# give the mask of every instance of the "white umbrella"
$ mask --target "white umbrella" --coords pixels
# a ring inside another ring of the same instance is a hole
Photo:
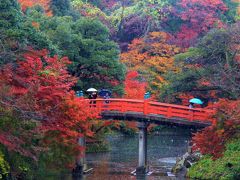
[[[90,88],[86,91],[89,92],[96,92],[98,91],[94,88]]]

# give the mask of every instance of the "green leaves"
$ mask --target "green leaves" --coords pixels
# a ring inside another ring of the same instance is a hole
[[[240,82],[239,66],[239,62],[237,59],[237,55],[239,52],[239,24],[236,24],[226,29],[215,29],[211,30],[208,34],[204,36],[194,48],[189,48],[185,53],[179,54],[175,56],[176,61],[175,65],[181,68],[182,71],[175,73],[169,73],[166,78],[169,79],[170,84],[165,86],[163,91],[162,98],[167,93],[171,92],[175,94],[179,92],[188,92],[195,91],[197,96],[206,96],[208,99],[216,97],[211,97],[209,91],[217,90],[217,97],[224,97],[231,99],[235,99],[239,98],[240,94],[240,86],[238,85]]]
[[[5,160],[3,153],[0,151],[0,179],[4,179],[7,178],[8,174],[10,173],[10,169],[9,165]]]
[[[57,52],[61,56],[67,56],[73,63],[69,66],[69,70],[71,73],[79,78],[78,89],[88,89],[89,87],[102,88],[112,88],[112,82],[117,80],[121,90],[122,89],[121,85],[120,85],[124,78],[124,66],[118,61],[119,57],[119,49],[116,43],[110,40],[109,39],[109,30],[99,20],[87,18],[81,18],[74,22],[70,16],[58,17],[44,17],[40,13],[33,10],[32,12],[29,12],[29,20],[32,19],[40,24],[39,30],[50,42],[53,48],[55,48],[53,52]]]
[[[206,156],[198,162],[191,167],[189,173],[188,171],[188,176],[191,178],[196,179],[194,178],[201,179],[218,179],[222,180],[233,179],[238,179],[240,176],[240,148],[239,150],[240,145],[240,141],[239,139],[235,139],[235,140],[231,142],[226,146],[226,150],[223,157],[213,161],[210,156]]]

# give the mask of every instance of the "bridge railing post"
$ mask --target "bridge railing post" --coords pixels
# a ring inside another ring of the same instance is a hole
[[[126,106],[125,108],[126,104],[125,102],[121,102],[120,106],[121,108],[121,112],[125,112],[125,111]]]
[[[148,107],[149,109],[149,100],[146,100],[145,98],[143,105],[143,114],[146,115],[147,115],[149,111]]]
[[[194,111],[192,109],[190,115],[190,120],[193,121],[194,119]]]
[[[194,111],[192,111],[191,115],[191,119],[189,120],[193,121],[194,117]]]
[[[170,117],[172,117],[172,107],[168,107],[167,110],[167,115],[168,119]]]
[[[96,101],[96,109],[98,113],[101,113],[101,101]]]

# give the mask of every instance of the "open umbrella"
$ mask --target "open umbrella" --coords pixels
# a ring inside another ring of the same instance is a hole
[[[106,96],[107,93],[109,97],[110,95],[111,97],[112,92],[110,90],[106,89],[101,89],[98,94],[98,95],[102,97]]]
[[[89,92],[96,92],[98,91],[94,88],[90,88],[86,91]]]
[[[203,103],[200,99],[196,98],[191,99],[189,101],[190,103],[199,104],[203,104]]]

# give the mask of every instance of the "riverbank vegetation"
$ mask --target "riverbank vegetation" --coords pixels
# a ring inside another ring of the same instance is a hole
[[[214,174],[214,168],[225,168],[219,164],[229,158],[230,167],[226,167],[227,171],[226,177],[239,177],[234,173],[239,166],[235,164],[237,156],[230,157],[229,151],[239,151],[234,144],[238,144],[239,137],[240,59],[240,28],[239,3],[235,0],[137,0],[91,0],[87,1],[77,0],[5,0],[0,2],[0,151],[0,177],[30,179],[38,172],[45,172],[58,169],[71,169],[75,164],[75,159],[83,152],[83,147],[78,146],[77,139],[82,136],[93,138],[105,132],[103,127],[112,126],[112,122],[99,123],[96,119],[97,115],[90,112],[88,105],[79,102],[75,94],[75,90],[85,90],[91,87],[111,89],[115,97],[142,99],[146,91],[151,92],[151,99],[169,103],[188,105],[188,100],[193,97],[197,97],[204,101],[203,107],[216,110],[215,120],[216,124],[197,133],[193,136],[194,149],[207,156],[189,172],[189,177],[205,177],[201,174],[194,175],[195,167],[208,164],[212,164],[209,172],[215,179],[220,173]],[[136,130],[136,123],[128,122],[120,127],[118,122],[114,126],[130,134]]]
[[[240,175],[239,173],[240,163],[239,155],[240,151],[239,147],[240,139],[240,104],[239,100],[237,101],[220,101],[216,117],[217,119],[217,125],[206,128],[200,132],[196,133],[193,138],[193,144],[194,142],[193,150],[201,152],[203,158],[198,162],[191,167],[187,175],[191,178],[208,179],[239,179]],[[228,108],[231,107],[231,109]]]
[[[228,142],[225,149],[223,156],[215,160],[214,161],[210,155],[208,155],[204,156],[197,164],[193,165],[188,173],[188,176],[193,179],[218,179],[220,180],[227,179],[235,180],[239,179],[240,175],[240,143],[239,139],[232,139],[234,140]]]

